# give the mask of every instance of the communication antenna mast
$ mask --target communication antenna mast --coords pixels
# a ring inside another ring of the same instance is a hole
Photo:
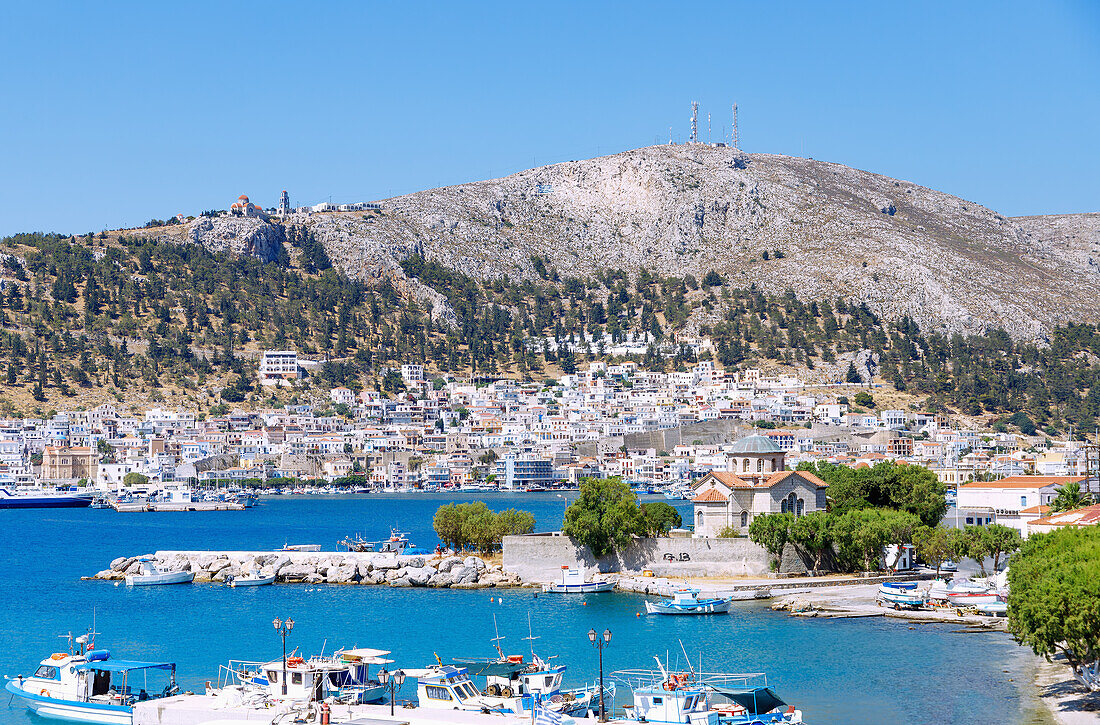
[[[672,145],[673,141],[673,128],[671,125],[669,128],[669,145]]]
[[[693,143],[697,142],[698,122],[698,103],[693,101],[691,105],[692,107],[691,123],[690,138],[690,142]]]
[[[708,141],[709,143],[712,139],[711,116],[711,115],[708,111],[708,118],[707,116],[708,124]]]
[[[732,120],[733,124],[732,131],[732,146],[736,149],[740,150],[738,126],[738,110],[737,105],[735,102],[732,107]]]

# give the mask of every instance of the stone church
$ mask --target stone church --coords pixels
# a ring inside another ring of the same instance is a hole
[[[714,537],[724,528],[732,525],[746,535],[753,517],[761,514],[789,512],[797,516],[826,508],[826,483],[810,472],[785,470],[785,453],[770,438],[760,435],[751,435],[737,442],[730,451],[731,471],[712,471],[693,483],[694,531],[697,536]]]

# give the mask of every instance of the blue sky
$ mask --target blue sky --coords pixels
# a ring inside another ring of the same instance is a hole
[[[990,3],[390,3],[60,3],[3,1],[0,13],[0,235],[33,229],[80,233],[226,206],[241,193],[268,207],[286,187],[294,204],[367,200],[660,142],[687,137],[691,100],[701,103],[703,138],[709,111],[716,139],[728,131],[730,103],[739,103],[742,147],[752,151],[811,156],[929,185],[1012,215],[1100,210],[1100,2]]]

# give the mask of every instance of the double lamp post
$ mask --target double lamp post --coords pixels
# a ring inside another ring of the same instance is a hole
[[[288,617],[285,622],[276,617],[273,621],[273,625],[276,631],[282,638],[283,649],[282,664],[282,677],[281,694],[287,695],[286,642],[286,638],[292,630],[294,625],[293,619]]]
[[[601,636],[593,627],[588,633],[588,637],[590,641],[599,653],[599,722],[603,723],[607,721],[606,716],[604,694],[603,651],[610,643],[612,635],[609,629],[605,629]]]

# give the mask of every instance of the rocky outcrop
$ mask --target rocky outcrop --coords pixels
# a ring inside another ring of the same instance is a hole
[[[387,585],[397,587],[441,587],[470,588],[523,586],[517,575],[504,571],[500,565],[489,565],[477,556],[437,558],[364,553],[341,553],[159,552],[152,556],[153,564],[163,571],[186,570],[196,572],[195,582],[224,582],[229,578],[258,571],[265,576],[275,575],[278,583],[332,584],[337,585]],[[140,567],[142,557],[119,557],[111,562],[110,568],[99,572],[90,578],[104,580],[123,580],[128,573],[135,573]]]
[[[185,241],[203,246],[213,251],[255,256],[266,262],[274,262],[278,257],[280,249],[286,240],[284,229],[281,225],[268,223],[265,219],[244,217],[221,217],[217,218],[199,217],[188,225],[185,238],[181,239],[177,236],[162,235],[159,240],[174,242]]]

